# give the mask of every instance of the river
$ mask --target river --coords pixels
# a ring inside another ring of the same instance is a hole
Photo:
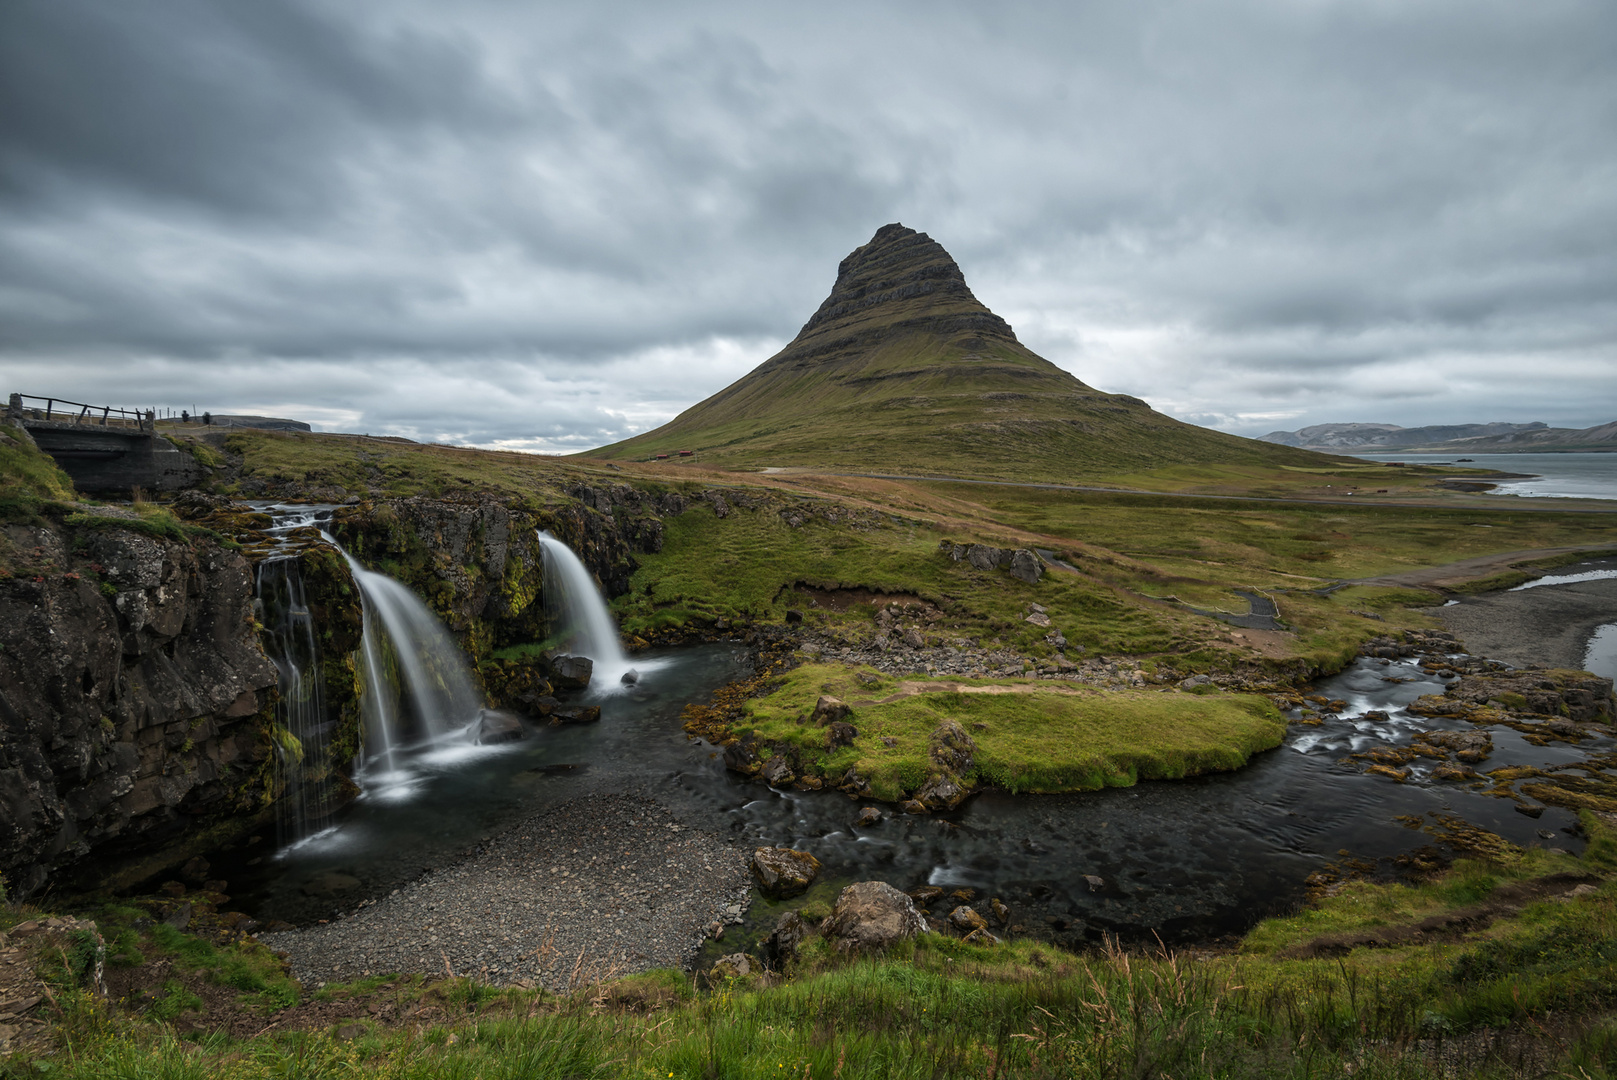
[[[604,709],[599,724],[535,728],[522,743],[428,751],[406,758],[407,781],[368,791],[342,812],[332,828],[277,853],[272,834],[210,857],[240,907],[261,918],[306,923],[390,890],[448,861],[513,823],[590,791],[634,791],[658,799],[689,820],[730,833],[743,845],[785,844],[815,853],[831,884],[878,877],[906,889],[930,883],[1004,898],[1030,932],[1075,946],[1106,931],[1189,942],[1242,932],[1263,916],[1292,908],[1304,896],[1304,878],[1346,851],[1390,869],[1390,859],[1433,841],[1397,818],[1453,814],[1518,844],[1580,849],[1572,813],[1550,807],[1537,820],[1515,812],[1511,802],[1426,778],[1419,769],[1407,784],[1364,773],[1346,755],[1375,745],[1406,744],[1415,731],[1446,725],[1402,712],[1419,694],[1440,692],[1444,682],[1410,662],[1360,661],[1316,688],[1348,707],[1319,727],[1294,726],[1281,746],[1232,773],[1061,796],[979,795],[954,814],[911,816],[890,813],[868,830],[851,826],[862,804],[841,793],[775,790],[726,772],[715,749],[682,733],[681,706],[749,670],[746,651],[726,643],[642,653],[658,663],[637,686],[584,694]],[[1532,747],[1511,729],[1498,728],[1487,767],[1578,761],[1589,747]],[[335,873],[357,884],[337,898],[322,886]],[[751,921],[772,921],[772,906],[759,901]]]

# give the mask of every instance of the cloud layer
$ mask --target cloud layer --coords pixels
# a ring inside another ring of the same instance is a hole
[[[839,259],[890,220],[928,231],[957,257],[974,289],[1030,346],[1100,389],[1136,394],[1180,418],[1249,434],[1325,421],[1447,422],[1509,420],[1583,426],[1617,417],[1617,9],[1608,4],[1228,2],[802,7],[592,4],[565,10],[514,2],[390,3],[56,0],[0,7],[0,360],[10,389],[110,403],[280,413],[332,428],[539,450],[583,450],[651,427],[740,376],[790,339],[828,291]]]

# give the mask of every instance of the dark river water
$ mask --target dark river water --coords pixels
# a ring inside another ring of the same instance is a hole
[[[732,834],[742,845],[784,844],[812,852],[823,862],[825,888],[874,877],[906,889],[928,883],[1001,897],[1027,931],[1072,944],[1109,932],[1189,942],[1244,931],[1261,917],[1294,907],[1304,895],[1304,878],[1344,853],[1382,862],[1433,841],[1395,818],[1455,815],[1518,844],[1581,849],[1571,813],[1551,807],[1535,820],[1515,811],[1513,802],[1426,779],[1417,758],[1415,777],[1403,785],[1341,762],[1348,754],[1377,745],[1407,743],[1414,732],[1453,723],[1409,716],[1401,706],[1445,684],[1411,663],[1362,660],[1316,689],[1349,705],[1320,727],[1293,726],[1284,743],[1236,772],[1065,796],[978,795],[953,815],[891,815],[868,830],[851,826],[862,804],[841,793],[775,790],[727,772],[712,747],[685,737],[678,718],[682,706],[749,670],[741,647],[719,644],[640,654],[641,684],[586,696],[603,706],[603,720],[594,726],[536,727],[522,743],[422,752],[384,782],[372,780],[329,830],[277,852],[273,835],[213,856],[213,876],[227,878],[237,905],[261,918],[302,922],[329,916],[337,901],[306,888],[334,870],[361,883],[340,898],[342,907],[379,895],[449,861],[516,821],[592,790],[634,791],[655,798],[702,827]],[[1592,745],[1533,747],[1508,728],[1493,729],[1495,753],[1481,768],[1580,760]],[[758,902],[749,918],[755,926],[774,919],[774,906]]]

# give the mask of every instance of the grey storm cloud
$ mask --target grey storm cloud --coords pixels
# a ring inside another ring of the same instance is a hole
[[[1247,434],[1338,419],[1416,423],[1511,419],[1584,426],[1617,417],[1617,10],[1606,4],[1281,2],[818,6],[370,2],[20,0],[0,6],[0,365],[10,389],[126,404],[281,412],[330,428],[540,450],[583,450],[656,425],[745,372],[790,338],[830,288],[838,260],[888,220],[926,230],[957,256],[976,292],[1034,348],[1099,388],[1139,395],[1176,416]]]

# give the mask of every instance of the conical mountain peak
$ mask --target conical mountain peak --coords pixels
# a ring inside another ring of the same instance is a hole
[[[894,222],[879,229],[872,239],[842,260],[831,292],[795,338],[771,363],[785,363],[841,351],[838,346],[849,343],[868,347],[877,338],[921,332],[948,337],[964,334],[978,338],[979,347],[989,340],[1014,346],[1017,340],[1009,324],[977,301],[957,263],[941,245],[925,234]]]
[[[1195,462],[1269,462],[1289,456],[1312,462],[1313,455],[1193,427],[1156,412],[1138,398],[1098,392],[1019,343],[1009,325],[976,299],[956,262],[942,246],[922,232],[890,223],[842,260],[831,292],[787,347],[734,383],[655,430],[591,453],[603,457],[667,457],[689,453],[706,464],[732,467],[799,466],[930,475],[1056,480]]]

